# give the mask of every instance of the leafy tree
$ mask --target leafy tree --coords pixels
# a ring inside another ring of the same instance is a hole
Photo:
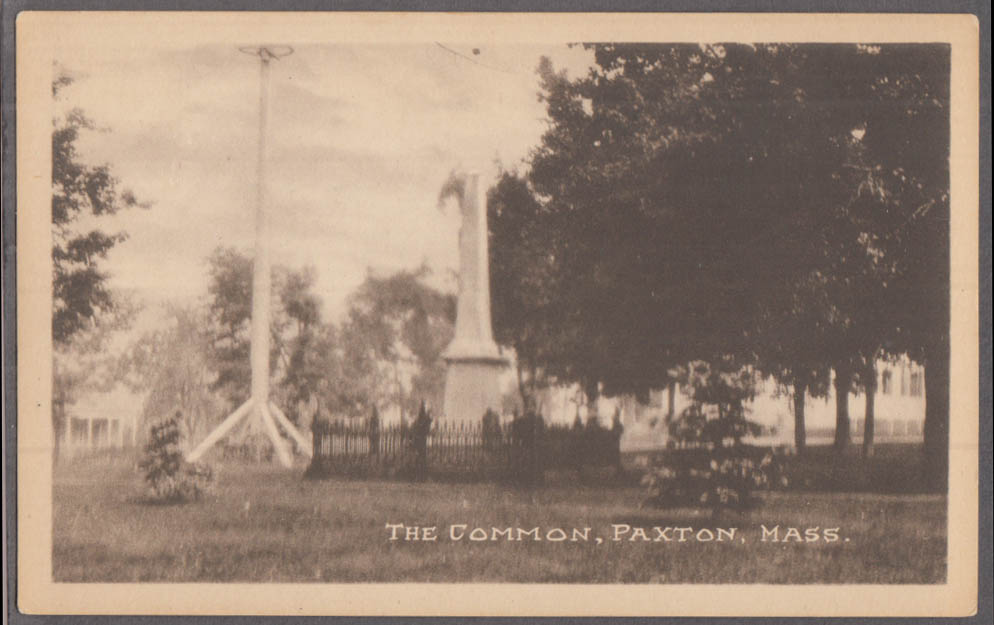
[[[73,404],[87,391],[111,391],[119,378],[117,374],[117,349],[114,342],[131,326],[138,307],[133,298],[117,292],[113,297],[115,305],[112,309],[97,312],[85,326],[63,341],[55,341],[53,348],[53,406],[52,415],[57,457],[65,432],[68,407]]]
[[[298,418],[296,407],[301,403],[307,403],[315,392],[323,366],[320,354],[323,333],[320,317],[320,301],[312,292],[316,275],[312,269],[294,271],[278,265],[273,271],[273,290],[275,294],[271,320],[270,374],[276,382],[274,390],[288,407],[288,417],[295,422]],[[232,406],[246,399],[250,392],[250,335],[252,304],[252,260],[234,249],[218,247],[209,258],[209,336],[210,352],[217,375],[211,387],[223,395]]]
[[[883,348],[888,354],[907,354],[925,367],[926,401],[924,459],[924,475],[936,488],[945,489],[948,475],[950,278],[949,183],[949,144],[950,50],[947,44],[878,46],[869,49],[852,70],[869,78],[861,82],[860,98],[874,104],[866,109],[864,143],[871,168],[865,172],[867,181],[879,190],[881,210],[877,214],[882,223],[874,231],[874,244],[892,268],[887,285],[887,298],[895,304],[887,309],[894,331],[887,335]]]
[[[759,371],[774,378],[784,390],[789,388],[794,417],[794,442],[797,453],[804,453],[806,446],[805,406],[807,397],[825,397],[828,391],[831,371],[823,356],[828,348],[829,337],[824,313],[829,307],[827,292],[822,287],[822,280],[816,275],[809,275],[806,279],[786,276],[780,284],[781,296],[765,298],[758,305],[753,336],[757,356],[756,365]]]
[[[413,271],[403,271],[384,277],[369,276],[350,298],[348,318],[341,328],[341,340],[346,365],[358,379],[365,379],[369,392],[355,408],[358,414],[367,413],[371,406],[381,402],[398,404],[404,412],[413,413],[421,401],[427,400],[434,405],[440,405],[444,391],[445,369],[442,353],[451,341],[454,329],[456,302],[454,295],[444,294],[424,283],[430,270],[423,266]],[[409,376],[409,390],[405,383]]]
[[[107,284],[108,274],[101,267],[101,262],[115,245],[127,238],[123,232],[108,233],[101,229],[99,218],[126,208],[150,206],[139,201],[131,191],[123,189],[107,164],[89,165],[76,147],[82,132],[98,130],[95,123],[78,108],[71,108],[68,112],[53,119],[52,150],[52,216],[53,302],[52,334],[54,343],[53,404],[52,417],[57,446],[65,421],[65,406],[72,402],[86,381],[92,379],[93,370],[81,364],[98,356],[110,333],[125,326],[133,311],[129,306],[116,310],[119,305]],[[53,82],[52,95],[57,101],[74,81],[70,76],[62,74]]]
[[[557,247],[563,243],[553,234],[559,230],[548,221],[550,214],[545,205],[537,199],[526,178],[514,172],[503,171],[495,185],[488,193],[491,306],[495,338],[501,345],[510,346],[515,350],[519,391],[524,404],[529,405],[537,389],[547,383],[546,367],[558,358],[557,352],[565,343],[562,331],[568,327],[556,316],[562,314],[556,271]]]
[[[97,131],[96,124],[78,108],[72,108],[64,115],[53,119],[52,152],[53,313],[53,338],[57,344],[65,344],[77,333],[85,329],[96,316],[113,308],[114,302],[107,284],[107,273],[99,266],[110,249],[127,237],[123,232],[109,233],[85,225],[93,222],[92,218],[112,215],[125,208],[148,207],[148,203],[140,202],[130,190],[123,189],[107,164],[89,165],[76,147],[82,131]],[[62,75],[53,82],[53,97],[60,98],[63,90],[74,82],[70,76]]]
[[[928,381],[948,389],[948,48],[941,46],[835,46],[828,52],[814,47],[820,64],[846,67],[848,71],[812,69],[814,74],[850,104],[838,106],[832,114],[851,129],[843,144],[847,149],[844,178],[852,189],[847,200],[826,214],[827,220],[821,242],[827,252],[823,260],[810,268],[824,280],[829,299],[827,323],[832,364],[839,373],[838,399],[850,388],[846,378],[866,389],[867,414],[863,453],[872,454],[874,364],[879,357],[906,354],[926,365]],[[926,429],[927,472],[943,482],[947,441],[934,442],[949,422],[947,389],[927,399],[927,422],[938,426]],[[844,402],[838,402],[837,446],[844,447],[848,420]]]
[[[713,362],[730,355],[750,359],[799,391],[835,368],[837,385],[837,441],[840,449],[848,439],[847,395],[853,384],[870,383],[864,364],[879,354],[910,354],[938,371],[931,384],[947,369],[948,299],[948,229],[941,226],[948,207],[948,50],[936,46],[593,44],[596,67],[573,81],[544,61],[539,68],[550,125],[532,159],[528,180],[542,211],[522,199],[509,205],[526,216],[546,211],[548,218],[533,221],[556,244],[552,275],[564,339],[545,365],[564,379],[613,392],[665,385],[674,365],[697,359]],[[927,412],[938,416],[948,403],[938,391]],[[949,417],[927,418],[937,433]],[[911,302],[920,304],[927,313],[917,317]]]
[[[246,399],[249,395],[250,377],[250,332],[252,300],[252,259],[231,248],[217,248],[208,259],[208,271],[210,279],[208,289],[210,313],[209,320],[211,353],[217,377],[212,386],[214,391],[219,391],[231,406]],[[270,372],[275,361],[276,352],[270,358]],[[273,341],[270,347],[274,349],[279,344]]]
[[[540,68],[551,124],[533,158],[529,179],[566,241],[556,250],[561,307],[577,313],[562,319],[575,334],[562,351],[561,373],[595,392],[602,383],[607,392],[640,391],[668,384],[672,368],[693,359],[711,360],[730,354],[748,355],[754,351],[759,304],[782,296],[782,287],[810,274],[824,254],[824,246],[812,245],[804,237],[819,228],[824,214],[848,199],[852,188],[844,164],[850,150],[844,139],[853,126],[810,103],[826,102],[824,82],[808,78],[803,55],[791,46],[592,45],[597,65],[588,76],[571,81],[545,63]]]
[[[289,407],[287,415],[295,424],[299,424],[303,416],[301,408],[312,404],[317,398],[323,377],[327,374],[327,362],[330,352],[328,348],[329,338],[328,331],[322,324],[320,312],[321,300],[312,292],[315,281],[315,271],[309,268],[299,272],[291,272],[287,274],[280,290],[280,300],[289,321],[288,335],[285,339],[286,358],[283,377],[280,383],[280,391],[284,398],[283,403]]]
[[[372,330],[369,326],[351,324],[347,319],[337,331],[334,342],[336,358],[333,362],[334,373],[326,376],[321,396],[327,411],[333,414],[352,416],[367,414],[372,408],[400,401],[403,391],[397,368],[378,360],[371,338],[366,332]]]
[[[195,306],[172,306],[168,312],[169,323],[166,327],[145,333],[134,342],[118,362],[117,378],[124,381],[131,389],[145,395],[141,418],[144,424],[160,423],[172,415],[179,415],[179,425],[190,439],[196,441],[203,439],[225,414],[225,403],[213,392],[212,385],[216,377],[209,351],[209,340],[206,310]]]
[[[348,317],[339,327],[321,320],[320,301],[313,291],[315,275],[312,269],[294,271],[278,266],[274,268],[274,291],[277,295],[272,317],[271,368],[274,396],[293,422],[301,425],[318,414],[361,415],[383,403],[395,403],[412,410],[423,397],[440,403],[444,385],[445,368],[440,355],[451,340],[455,313],[455,299],[423,284],[428,270],[404,271],[384,278],[369,276],[350,298]],[[250,380],[250,345],[252,261],[235,250],[220,248],[209,258],[210,286],[209,341],[212,364],[218,374],[211,387],[221,392],[231,405],[248,397]]]

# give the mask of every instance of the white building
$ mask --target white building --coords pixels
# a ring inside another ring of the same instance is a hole
[[[62,431],[61,453],[69,457],[107,449],[134,447],[138,442],[138,426],[143,404],[143,398],[119,386],[108,392],[92,392],[84,395],[66,407],[66,424]]]
[[[918,442],[922,441],[925,410],[924,367],[902,358],[896,362],[879,361],[877,365],[878,382],[874,402],[874,441],[879,442]],[[752,419],[769,426],[776,426],[779,437],[786,444],[792,444],[794,439],[793,401],[791,397],[778,395],[773,380],[764,380],[757,387],[757,394],[751,406]],[[805,408],[806,440],[809,445],[829,444],[834,440],[836,409],[834,386],[830,384],[828,396],[821,398],[807,397]],[[861,389],[848,395],[851,441],[860,443],[863,437],[866,397]]]
[[[875,403],[875,442],[918,442],[922,440],[925,406],[923,367],[905,358],[895,362],[881,361],[877,363],[878,381]],[[622,448],[630,451],[665,447],[667,437],[665,424],[671,400],[667,389],[650,392],[648,403],[643,403],[630,396],[599,398],[597,408],[602,426],[610,427],[612,417],[619,407],[625,429],[622,439]],[[766,443],[792,446],[794,441],[794,418],[792,389],[780,388],[771,378],[757,381],[755,398],[746,403],[748,418],[763,425],[769,432],[760,439]],[[578,386],[561,386],[547,389],[539,397],[540,410],[549,423],[573,423],[578,414],[585,421],[589,409]],[[828,396],[819,398],[807,396],[805,408],[806,440],[809,445],[831,444],[834,439],[836,414],[834,388],[830,383]],[[865,414],[865,395],[862,390],[848,395],[851,442],[862,442]],[[677,384],[672,400],[673,414],[677,416],[692,402]]]

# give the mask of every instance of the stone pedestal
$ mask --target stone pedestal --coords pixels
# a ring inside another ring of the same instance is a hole
[[[473,173],[452,178],[446,185],[442,198],[450,194],[458,197],[462,219],[459,235],[460,261],[456,326],[454,339],[443,355],[447,363],[447,369],[443,416],[446,420],[478,423],[489,408],[500,414],[500,373],[507,364],[493,338],[490,307],[488,238],[486,207],[479,197],[479,174]]]
[[[478,424],[487,410],[492,409],[495,413],[500,414],[501,394],[499,384],[499,376],[506,363],[502,360],[498,361],[486,361],[448,360],[444,401],[444,419],[451,421],[461,421]]]

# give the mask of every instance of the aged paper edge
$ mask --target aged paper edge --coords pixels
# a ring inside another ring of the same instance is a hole
[[[979,360],[978,210],[979,200],[979,25],[973,15],[727,14],[306,13],[23,12],[16,20],[17,155],[18,487],[18,607],[22,612],[41,614],[478,615],[759,616],[964,616],[975,612],[977,591]],[[137,46],[148,40],[191,41],[204,32],[217,43],[284,41],[295,43],[391,43],[435,41],[502,43],[605,41],[947,42],[952,47],[951,140],[951,400],[947,583],[936,585],[555,585],[502,584],[62,584],[52,582],[51,487],[51,368],[50,147],[50,108],[38,104],[50,101],[53,43],[94,46],[106,41]]]

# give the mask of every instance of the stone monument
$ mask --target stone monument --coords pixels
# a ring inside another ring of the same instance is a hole
[[[488,408],[501,413],[499,377],[507,362],[493,339],[490,305],[488,235],[486,207],[479,197],[479,173],[464,174],[453,172],[443,187],[439,202],[453,195],[458,201],[461,214],[461,225],[459,233],[459,285],[454,339],[443,354],[447,367],[443,414],[446,420],[479,423]]]

